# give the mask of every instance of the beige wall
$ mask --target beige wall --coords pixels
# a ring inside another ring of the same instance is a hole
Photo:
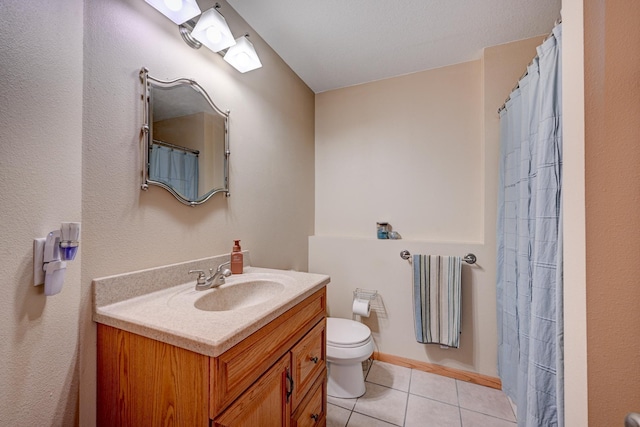
[[[316,96],[316,234],[361,237],[375,237],[376,221],[389,221],[406,239],[440,241],[477,242],[482,240],[482,165],[478,160],[482,158],[481,75],[481,62],[475,61],[362,85],[321,93]],[[419,196],[428,193],[429,197]]]
[[[90,285],[92,278],[230,252],[234,239],[242,239],[242,248],[250,251],[253,265],[304,270],[307,266],[307,236],[313,233],[314,139],[314,94],[225,2],[221,10],[236,35],[248,31],[264,66],[259,70],[241,74],[224,62],[221,56],[205,49],[193,50],[184,44],[174,24],[144,2],[136,0],[98,0],[85,3],[85,58],[83,176],[83,210],[84,236],[82,286],[80,415],[83,425],[90,425],[95,416],[95,333],[90,318]],[[182,205],[163,189],[154,186],[146,192],[140,191],[140,130],[142,115],[138,70],[146,65],[151,75],[160,78],[190,77],[199,82],[222,110],[230,109],[231,197],[216,196],[204,205],[194,208]]]
[[[626,413],[632,411],[640,412],[640,263],[637,258],[640,247],[640,57],[640,33],[637,26],[640,21],[640,2],[634,0],[616,1],[602,0],[584,3],[585,134],[586,265],[587,347],[589,426],[620,425]]]
[[[382,352],[495,376],[497,354],[495,300],[495,229],[499,144],[499,123],[497,111],[532,58],[541,37],[485,49],[483,60],[470,62],[320,94],[316,96],[316,235],[309,240],[310,270],[331,274],[332,280],[328,292],[330,315],[351,318],[350,306],[353,290],[358,287],[378,290],[383,302],[365,322],[372,329],[378,350]],[[444,255],[463,255],[470,251],[478,255],[478,265],[463,267],[463,331],[460,350],[445,350],[415,342],[411,309],[411,266],[398,255],[403,248],[415,253],[436,253]],[[375,239],[375,222],[387,219],[404,237],[399,241],[380,241]]]
[[[86,2],[67,0],[48,4],[12,1],[2,3],[0,42],[2,61],[0,132],[0,206],[5,242],[0,264],[5,296],[1,298],[0,355],[0,425],[93,425],[95,420],[95,334],[91,316],[91,280],[97,277],[230,252],[233,238],[240,238],[254,265],[303,270],[307,269],[307,236],[313,233],[314,94],[223,1],[222,10],[236,35],[249,31],[265,68],[245,74],[236,73],[220,56],[204,49],[196,51],[185,46],[174,25],[141,0],[101,0]],[[141,85],[137,74],[143,65],[159,78],[192,77],[202,84],[222,108],[231,109],[231,198],[218,197],[194,209],[181,204],[158,186],[144,193],[140,189],[140,130],[142,123]],[[32,241],[65,222],[82,220],[81,257],[69,265],[66,283],[61,294],[47,298],[32,284]]]
[[[55,296],[44,297],[43,287],[33,287],[33,239],[46,236],[49,231],[59,228],[62,221],[81,221],[82,67],[82,1],[30,2],[7,0],[0,7],[0,216],[2,220],[2,246],[0,260],[0,281],[3,294],[0,303],[0,426],[73,425],[77,422],[78,386],[78,325],[81,301],[81,273],[82,255],[68,265],[63,290]]]

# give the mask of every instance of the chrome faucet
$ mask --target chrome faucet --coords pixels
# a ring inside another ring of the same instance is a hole
[[[230,265],[230,261],[228,261],[219,265],[214,273],[213,268],[209,269],[210,276],[206,278],[206,273],[202,270],[190,270],[188,274],[198,273],[195,290],[205,290],[217,287],[225,283],[225,278],[230,276],[232,274],[230,269],[222,267]]]

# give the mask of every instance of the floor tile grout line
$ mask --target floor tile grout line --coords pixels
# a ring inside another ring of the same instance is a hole
[[[459,420],[459,424],[461,427],[465,427],[463,425],[461,410],[459,393],[458,388],[458,379],[454,380],[454,383],[456,391],[456,398],[458,410]]]
[[[408,406],[411,388],[413,369],[410,369],[409,376],[409,382],[407,392],[407,397],[405,407],[405,411],[402,425],[404,426],[406,423],[408,411]]]
[[[515,404],[514,403],[511,398],[507,395],[507,398],[513,414],[514,418],[516,421],[517,423],[517,407],[514,409]],[[506,396],[506,393],[505,394]]]
[[[411,395],[440,404],[453,407],[460,408],[461,408],[459,405],[453,404],[432,398],[413,393],[410,393]],[[467,408],[463,408],[461,409],[465,409],[469,410]],[[476,412],[478,411],[473,411]]]
[[[476,410],[463,407],[460,406],[461,411],[463,408],[465,411],[472,412],[487,416],[495,419],[504,421],[512,423],[517,423],[517,418],[515,421],[510,419],[505,418],[492,414]]]
[[[345,427],[347,427],[351,418],[351,417],[353,414],[353,410],[351,410],[348,417],[347,416],[347,420],[344,426]],[[354,406],[355,408],[355,405]]]
[[[361,412],[359,412],[355,410],[352,410],[350,417],[354,412],[356,413],[376,420],[381,421],[387,424],[395,426],[402,427],[404,424],[404,422],[402,426],[398,426],[398,425],[380,418],[376,417],[372,415]]]

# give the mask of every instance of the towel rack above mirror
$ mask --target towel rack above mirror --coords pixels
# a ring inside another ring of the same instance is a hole
[[[469,253],[462,257],[462,260],[468,264],[475,264],[477,260],[477,258],[474,254],[470,253]],[[400,253],[400,257],[405,260],[410,260],[411,256],[411,253],[407,250],[402,250]]]

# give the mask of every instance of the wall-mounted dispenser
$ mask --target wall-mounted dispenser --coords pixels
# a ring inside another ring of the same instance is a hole
[[[50,296],[57,294],[61,291],[64,280],[64,276],[66,269],[66,261],[71,261],[75,258],[78,249],[80,233],[80,223],[76,222],[63,222],[60,229],[54,230],[49,233],[46,238],[38,238],[34,239],[34,286],[38,286],[44,284],[45,291],[45,295]]]

